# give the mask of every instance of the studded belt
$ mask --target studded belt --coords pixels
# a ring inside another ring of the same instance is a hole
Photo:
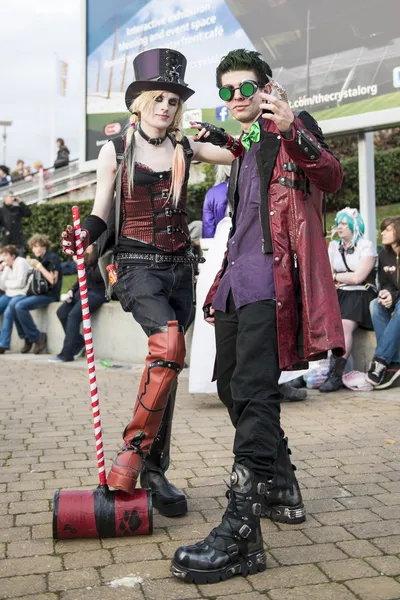
[[[159,254],[147,253],[138,253],[120,252],[117,256],[117,261],[136,261],[152,263],[163,264],[183,263],[187,264],[204,263],[206,258],[200,256],[196,256],[192,254],[178,255]]]

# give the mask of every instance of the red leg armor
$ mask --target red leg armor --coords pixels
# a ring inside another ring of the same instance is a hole
[[[141,381],[132,420],[126,427],[123,435],[124,441],[122,450],[118,455],[111,468],[108,478],[108,484],[112,487],[133,494],[145,457],[149,452],[152,444],[157,434],[168,400],[172,384],[180,371],[183,367],[185,354],[185,342],[183,328],[175,321],[169,321],[167,326],[153,330],[148,339],[149,352],[146,358],[146,364]]]

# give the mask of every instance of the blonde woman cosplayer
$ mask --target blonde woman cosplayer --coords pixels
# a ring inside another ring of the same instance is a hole
[[[167,49],[153,49],[141,53],[133,60],[135,79],[126,89],[125,102],[131,115],[124,135],[104,145],[99,154],[96,198],[92,213],[84,222],[82,237],[85,246],[95,241],[106,229],[106,223],[113,205],[117,169],[121,169],[121,216],[115,253],[117,269],[113,290],[125,311],[130,312],[148,336],[149,353],[134,405],[133,417],[123,433],[123,446],[108,475],[108,485],[132,494],[139,476],[141,485],[152,490],[154,506],[165,516],[183,515],[187,510],[186,496],[167,480],[165,474],[169,465],[171,430],[178,375],[184,364],[185,352],[185,332],[193,310],[193,264],[200,259],[192,254],[186,208],[187,188],[191,159],[217,164],[231,164],[234,154],[228,148],[236,147],[238,142],[227,134],[219,147],[203,141],[207,134],[200,131],[195,139],[189,139],[179,130],[185,102],[195,92],[185,83],[186,58],[178,51]],[[75,252],[72,228],[68,226],[62,235],[63,250],[67,255]],[[117,154],[124,156],[119,167],[116,160]]]

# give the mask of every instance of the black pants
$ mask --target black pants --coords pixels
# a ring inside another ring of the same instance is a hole
[[[236,461],[251,469],[261,476],[273,476],[275,471],[273,464],[276,459],[281,434],[280,423],[280,394],[278,384],[280,375],[276,324],[275,301],[267,300],[253,303],[236,310],[231,292],[228,297],[227,312],[215,311],[215,320],[217,363],[217,385],[219,397],[228,409],[232,421],[236,428],[233,451]]]
[[[77,353],[84,347],[84,339],[80,332],[80,325],[82,317],[80,294],[78,289],[74,294],[71,303],[63,302],[57,311],[57,315],[62,325],[65,332],[63,347],[59,355],[68,360],[72,360]],[[106,300],[103,294],[88,290],[88,301],[90,313],[94,314]]]
[[[177,263],[168,265],[156,265],[158,266],[120,262],[118,268],[118,282],[115,288],[116,293],[124,311],[131,312],[134,318],[141,326],[148,336],[152,329],[167,325],[168,321],[177,320],[186,332],[193,306],[193,282],[192,269],[190,265]]]

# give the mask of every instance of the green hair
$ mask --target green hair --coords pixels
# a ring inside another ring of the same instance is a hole
[[[231,51],[221,59],[221,61],[216,70],[216,84],[219,89],[222,85],[221,79],[223,74],[232,71],[247,70],[252,71],[256,74],[257,80],[260,85],[266,85],[272,75],[272,71],[270,67],[262,58],[260,53],[256,51],[251,51],[244,49],[237,49]]]
[[[336,227],[344,220],[347,224],[353,236],[353,240],[356,245],[360,238],[364,235],[365,231],[365,226],[364,221],[359,212],[355,209],[345,208],[337,213],[335,219],[335,223]]]

